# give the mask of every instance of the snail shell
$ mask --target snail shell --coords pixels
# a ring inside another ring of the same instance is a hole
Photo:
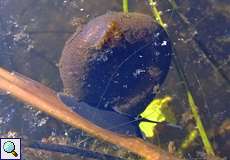
[[[80,101],[83,101],[93,106],[103,109],[111,110],[135,116],[144,110],[146,106],[155,95],[154,88],[158,88],[162,83],[166,76],[170,65],[172,49],[168,36],[164,29],[154,22],[151,16],[138,13],[109,12],[92,20],[85,25],[80,32],[74,34],[65,44],[60,61],[60,73],[63,83],[65,92],[74,96]]]

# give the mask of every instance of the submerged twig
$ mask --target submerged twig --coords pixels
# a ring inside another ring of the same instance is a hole
[[[206,132],[203,126],[200,116],[198,112],[198,107],[197,107],[194,99],[191,92],[190,86],[180,61],[174,48],[173,47],[174,51],[173,62],[176,68],[176,70],[181,81],[184,82],[183,85],[186,91],[188,102],[197,126],[200,135],[206,151],[208,155],[215,155],[214,152],[213,148],[209,140]],[[156,20],[166,31],[166,26],[162,19],[158,10],[156,6],[156,1],[152,0],[148,0],[151,7]]]
[[[9,93],[13,96],[31,105],[53,117],[76,128],[82,129],[84,131],[98,138],[125,148],[143,157],[148,160],[174,160],[179,159],[170,154],[153,145],[149,144],[138,138],[121,135],[112,132],[102,128],[81,117],[81,116],[74,112],[61,101],[57,98],[56,92],[43,85],[24,76],[13,72],[11,73],[0,67],[0,89]]]

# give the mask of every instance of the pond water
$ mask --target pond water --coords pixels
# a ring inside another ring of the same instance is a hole
[[[230,144],[230,132],[229,128],[230,124],[230,1],[226,0],[205,0],[201,1],[197,0],[166,0],[162,1],[157,1],[157,6],[162,12],[163,18],[167,24],[168,32],[174,48],[184,70],[188,80],[194,97],[199,110],[200,115],[218,156],[223,157],[230,158],[229,152]],[[58,92],[63,92],[63,87],[59,72],[59,60],[66,40],[77,30],[90,20],[109,11],[122,11],[122,1],[112,0],[24,0],[18,1],[14,0],[0,0],[0,67],[15,71],[36,80]],[[137,157],[108,144],[94,140],[81,131],[72,128],[34,109],[30,106],[24,104],[10,97],[10,94],[1,93],[0,98],[0,136],[10,136],[14,135],[27,139],[40,140],[44,138],[52,137],[50,142],[60,142],[78,146],[85,148],[121,156],[131,159],[138,159]],[[161,97],[168,95],[173,97],[173,101],[171,105],[179,125],[185,128],[188,133],[195,127],[187,100],[183,84],[179,78],[175,67],[172,63],[168,75],[157,96]],[[133,0],[129,0],[129,12],[133,11],[152,15],[151,9],[147,1]],[[65,156],[61,154],[47,154],[42,156],[35,150],[26,152],[27,159],[77,159],[73,156]],[[189,151],[184,154],[187,159],[196,158],[203,158],[204,151],[201,140],[198,137]],[[160,146],[166,150],[167,143]],[[160,141],[156,144],[160,145]]]

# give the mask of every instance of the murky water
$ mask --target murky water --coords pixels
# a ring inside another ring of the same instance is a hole
[[[170,1],[158,1],[158,7],[162,11],[164,20],[168,25],[168,30],[176,52],[181,62],[190,83],[202,119],[211,139],[214,144],[216,152],[220,157],[230,157],[227,151],[230,141],[229,121],[230,113],[230,48],[230,2],[227,0],[215,1],[217,0],[178,0],[176,6]],[[42,83],[57,91],[62,91],[62,83],[59,75],[58,66],[59,59],[65,42],[69,36],[85,23],[97,16],[105,13],[109,11],[122,11],[122,6],[121,1],[93,0],[22,0],[18,1],[14,0],[0,0],[0,66],[18,72]],[[69,137],[81,147],[92,146],[93,141],[87,141],[87,136],[80,131],[69,127],[35,110],[30,107],[15,100],[8,95],[2,94],[0,97],[0,135],[12,134],[12,132],[16,132],[17,136],[25,137],[28,139],[40,139],[51,136]],[[164,83],[158,96],[169,95],[174,98],[172,106],[178,120],[178,123],[189,131],[193,126],[190,110],[185,95],[182,82],[179,80],[174,64],[172,66],[166,80]],[[134,0],[130,0],[129,6],[131,11],[144,13],[152,15],[150,7],[146,1]],[[203,151],[201,142],[198,138],[192,149],[187,154],[188,157],[199,157]],[[226,123],[228,125],[224,128],[219,127]],[[34,154],[35,158],[40,156]],[[74,142],[68,142],[70,145]],[[221,128],[224,132],[220,132]],[[128,157],[129,155],[122,154]]]

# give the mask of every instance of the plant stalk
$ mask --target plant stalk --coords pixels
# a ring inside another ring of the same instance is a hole
[[[128,13],[128,0],[123,0],[123,11],[124,13]]]
[[[197,127],[203,143],[206,151],[208,155],[215,155],[213,148],[209,140],[206,132],[203,126],[200,116],[198,112],[198,108],[192,95],[192,93],[190,87],[189,82],[184,71],[180,61],[174,48],[173,46],[174,55],[172,59],[176,69],[178,75],[180,79],[183,83],[186,93],[188,102],[194,118]],[[154,17],[157,22],[167,31],[166,25],[162,19],[161,16],[161,12],[157,9],[157,5],[156,1],[152,0],[148,0],[150,6],[151,6]]]

